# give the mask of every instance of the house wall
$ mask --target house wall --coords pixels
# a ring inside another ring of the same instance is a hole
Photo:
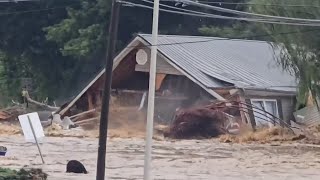
[[[282,110],[283,114],[283,118],[286,122],[290,122],[290,120],[294,120],[293,111],[294,113],[295,107],[295,98],[293,97],[283,97],[285,98],[281,98]]]
[[[174,75],[182,75],[182,73],[181,72],[177,70],[173,67],[160,56],[158,54],[157,61],[157,73],[169,74]],[[150,66],[150,62],[149,60],[143,65],[136,64],[135,67],[135,71],[144,72],[149,72]]]
[[[248,100],[255,99],[264,99],[277,100],[279,118],[283,119],[285,122],[290,123],[290,120],[293,120],[294,118],[293,114],[295,106],[295,97],[293,96],[272,96],[268,91],[267,95],[268,94],[267,96],[250,95],[246,94],[244,97]]]

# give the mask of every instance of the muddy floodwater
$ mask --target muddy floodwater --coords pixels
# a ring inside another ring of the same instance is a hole
[[[216,140],[186,140],[184,141],[154,141],[153,160],[153,178],[159,180],[199,180],[203,179],[210,180],[256,180],[263,179],[270,180],[298,180],[302,179],[309,180],[320,180],[320,147],[311,147],[303,145],[287,144],[289,145],[250,145],[230,144],[220,143]],[[97,154],[97,145],[98,139],[78,138],[61,138],[47,137],[41,146],[46,164],[41,166],[41,160],[38,154],[36,146],[25,142],[22,136],[11,136],[7,137],[0,137],[0,145],[8,147],[8,152],[6,157],[0,157],[0,167],[19,168],[24,166],[31,167],[39,167],[49,174],[49,180],[91,180],[95,179],[95,170]],[[144,147],[144,139],[119,139],[109,139],[107,150],[107,164],[106,171],[108,179],[139,180],[143,179]],[[65,166],[68,160],[76,159],[82,162],[90,173],[85,175],[71,174],[65,174]]]

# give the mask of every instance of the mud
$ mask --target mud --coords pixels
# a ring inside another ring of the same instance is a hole
[[[265,179],[282,180],[286,179],[295,180],[305,179],[308,180],[319,179],[320,175],[320,146],[314,146],[294,144],[252,144],[248,145],[238,144],[219,143],[218,140],[185,140],[181,141],[154,141],[153,152],[153,171],[154,179],[163,180],[183,180],[190,179],[199,180],[204,179],[208,180],[212,179],[233,180],[254,180]],[[45,141],[41,146],[46,164],[41,166],[41,160],[38,154],[36,146],[25,142],[23,137],[15,136],[0,136],[0,145],[8,147],[7,157],[0,157],[0,166],[18,169],[24,166],[36,168],[43,168],[44,171],[49,174],[49,180],[84,180],[95,179],[96,162],[97,154],[97,145],[98,139],[64,137],[66,138],[50,137],[46,138]],[[107,163],[106,172],[108,179],[138,180],[143,179],[144,147],[144,139],[138,138],[113,138],[108,140],[107,155]],[[80,160],[88,170],[89,174],[69,174],[65,173],[67,161],[73,159]]]

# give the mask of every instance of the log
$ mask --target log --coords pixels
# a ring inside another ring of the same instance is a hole
[[[88,122],[99,119],[99,117],[95,117],[93,118],[86,119],[79,121],[78,121],[73,124],[77,124],[78,125],[83,123]]]
[[[72,119],[75,118],[79,116],[84,115],[89,113],[94,112],[97,110],[95,109],[90,109],[92,110],[85,111],[69,117]]]
[[[28,102],[39,106],[47,109],[55,111],[59,109],[58,107],[55,107],[42,103],[39,102],[34,100],[27,96],[26,99]]]
[[[28,92],[27,90],[23,90],[22,93],[22,95],[27,101],[28,102],[36,105],[47,109],[50,110],[55,111],[59,109],[60,108],[52,106],[39,102],[34,100],[30,97]]]

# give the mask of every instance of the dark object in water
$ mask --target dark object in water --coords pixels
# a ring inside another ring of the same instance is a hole
[[[67,165],[66,172],[69,173],[82,173],[86,174],[88,173],[83,164],[80,162],[76,160],[70,160]]]
[[[0,156],[5,156],[6,152],[7,152],[7,148],[3,146],[0,146]]]

